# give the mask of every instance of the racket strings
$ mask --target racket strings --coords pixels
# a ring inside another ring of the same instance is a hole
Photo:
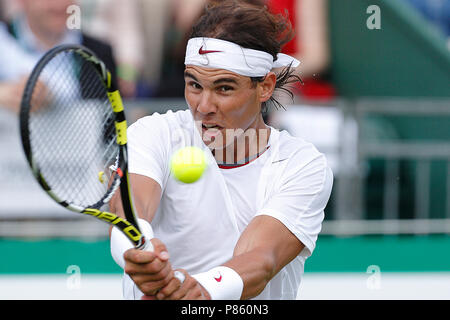
[[[82,207],[91,206],[106,196],[110,177],[109,166],[115,163],[118,152],[114,122],[114,118],[102,79],[93,65],[75,52],[62,52],[52,59],[43,69],[38,80],[42,85],[34,88],[31,100],[30,125],[30,139],[34,162],[40,169],[42,175],[54,193],[63,201]]]
[[[78,188],[77,192],[81,192],[80,195],[85,195],[82,191],[86,189],[89,185],[93,187],[97,186],[97,190],[100,185],[98,184],[94,184],[89,181],[85,181],[83,175],[79,174],[75,176],[75,184]],[[93,154],[99,142],[95,143],[91,143],[86,145],[87,149],[83,151],[86,154]],[[98,173],[97,171],[102,171],[104,170],[99,170],[93,166],[89,166],[90,171],[85,174],[94,178]],[[87,86],[90,90],[85,93],[85,97],[92,97],[95,91],[94,87],[91,82]],[[99,190],[94,193],[96,194],[104,194],[103,186]],[[82,203],[91,202],[85,198],[78,200]],[[69,130],[75,130],[72,126]],[[105,177],[99,177],[99,179],[105,179]],[[83,79],[80,79],[80,82],[83,83]],[[108,152],[106,149],[104,153]]]

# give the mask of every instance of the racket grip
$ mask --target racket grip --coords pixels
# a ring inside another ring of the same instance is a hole
[[[110,247],[113,260],[123,269],[125,265],[125,261],[123,256],[126,251],[134,247],[131,241],[117,228],[113,226],[111,233]],[[145,242],[141,250],[150,251],[154,251],[153,245],[150,240],[154,237],[153,231],[151,225],[147,221],[142,219],[138,219],[139,227],[142,233],[145,238]]]
[[[144,246],[140,248],[141,250],[154,252],[154,248],[150,240],[155,237],[154,236],[153,230],[149,222],[143,219],[139,218],[138,221],[139,227],[141,231],[143,236],[145,239]]]
[[[130,240],[116,227],[113,227],[111,232],[110,247],[111,251],[111,255],[114,261],[123,269],[125,268],[124,252],[134,247]]]

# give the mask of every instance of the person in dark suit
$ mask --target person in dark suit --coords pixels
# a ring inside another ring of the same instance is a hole
[[[103,41],[94,38],[85,34],[78,28],[72,28],[68,22],[68,18],[76,18],[67,13],[70,6],[76,5],[76,1],[72,0],[20,0],[20,6],[21,10],[19,14],[7,23],[7,30],[9,34],[15,41],[27,57],[28,63],[31,61],[33,65],[50,49],[61,44],[80,44],[92,50],[105,64],[112,74],[112,80],[117,82],[116,71],[116,64],[111,46]],[[19,107],[21,94],[16,94],[22,92],[26,82],[27,77],[31,70],[24,74],[22,70],[15,72],[9,72],[8,78],[2,78],[0,72],[0,91],[3,95],[0,98],[0,104],[16,112]],[[5,68],[9,66],[5,61]]]

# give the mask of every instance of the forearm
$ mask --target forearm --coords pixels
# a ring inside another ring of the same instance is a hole
[[[275,257],[263,249],[253,249],[253,250],[236,255],[224,265],[236,271],[242,279],[244,285],[241,300],[250,299],[260,294],[264,289],[268,283],[275,275],[277,271],[276,268]]]
[[[138,174],[130,174],[130,183],[132,187],[134,204],[135,209],[138,217],[150,222],[151,222],[156,212],[159,205],[162,191],[158,183],[152,179]],[[109,202],[109,208],[111,212],[125,219],[125,217],[119,189],[116,192]]]
[[[268,216],[258,216],[252,220],[247,228],[241,236],[234,250],[233,258],[223,265],[231,268],[239,274],[243,281],[244,285],[241,299],[247,299],[252,298],[260,294],[265,288],[270,280],[286,265],[301,252],[304,246],[281,222]]]
[[[150,223],[155,213],[159,203],[161,192],[158,184],[152,179],[134,174],[130,174],[131,185],[133,186],[134,202],[134,206],[136,210],[140,228],[142,232],[148,240],[153,238],[153,232]],[[113,238],[113,225],[109,229],[109,233],[111,241],[111,253],[114,259],[119,266],[123,267],[125,263],[123,260],[123,255],[126,250],[130,248],[131,242],[118,232],[116,232]],[[117,190],[109,203],[109,210],[113,213],[122,218],[126,218],[124,212],[121,199],[120,190]]]
[[[280,270],[300,253],[304,246],[281,222],[268,216],[260,216],[253,219],[241,236],[234,250],[233,257],[222,265],[192,276],[200,287],[200,291],[205,292],[201,297],[215,299],[233,300],[238,299],[244,300],[258,296],[266,287],[269,282]],[[160,292],[165,292],[157,299],[175,299],[184,294],[187,286],[183,284],[180,288],[171,289],[165,288]]]

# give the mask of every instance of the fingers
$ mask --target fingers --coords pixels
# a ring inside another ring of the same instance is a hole
[[[152,238],[151,241],[154,248],[154,251],[157,255],[160,260],[165,261],[169,260],[169,254],[167,249],[165,245],[157,238]]]
[[[124,253],[124,257],[125,261],[129,262],[132,264],[148,264],[154,262],[157,257],[162,263],[168,261],[170,257],[166,247],[158,238],[152,238],[151,241],[155,251],[145,251],[136,249],[132,249],[128,250]]]
[[[177,296],[181,297],[185,295],[185,292],[181,292],[180,290],[181,286],[180,280],[174,277],[173,277],[166,286],[159,291],[156,296],[157,300],[172,299],[170,298],[175,299],[172,295],[176,292],[178,291],[176,290],[180,291]]]
[[[167,284],[171,279],[173,277],[173,273],[171,264],[167,263],[163,268],[153,271],[149,265],[144,271],[134,269],[125,267],[126,268],[126,272],[133,280],[137,284],[148,282],[154,282],[159,284],[162,283]]]
[[[170,282],[173,277],[173,272],[171,271],[163,278],[159,280],[151,280],[147,278],[143,278],[138,276],[133,279],[136,284],[144,294],[151,295],[156,295],[158,291],[165,287]]]
[[[124,257],[125,261],[130,263],[131,264],[135,265],[136,264],[147,264],[153,262],[157,257],[156,253],[148,251],[144,251],[137,249],[132,248],[126,251],[125,250]]]
[[[169,283],[157,293],[156,298],[160,300],[203,300],[207,298],[203,295],[202,288],[198,283],[195,278],[191,277],[185,270],[181,269],[176,270],[184,273],[185,279],[182,284],[179,278],[175,277],[171,279]]]
[[[194,283],[192,287],[188,292],[181,300],[206,300],[206,298],[204,294],[203,295],[203,290],[202,288],[194,278],[192,278],[194,281]]]
[[[153,252],[134,249],[129,249],[124,253],[125,265],[125,271],[144,294],[143,299],[176,300],[204,300],[209,298],[208,294],[202,286],[198,283],[196,279],[189,275],[185,270],[181,269],[175,271],[182,274],[176,276],[169,261],[169,255],[165,246],[159,239],[154,238],[151,241],[154,248]]]
[[[124,253],[125,265],[124,271],[128,274],[143,293],[150,296],[155,295],[158,290],[166,286],[174,276],[171,264],[168,260],[169,259],[169,255],[165,246],[159,239],[152,239],[152,245],[155,247],[153,252],[134,249],[129,249]]]

